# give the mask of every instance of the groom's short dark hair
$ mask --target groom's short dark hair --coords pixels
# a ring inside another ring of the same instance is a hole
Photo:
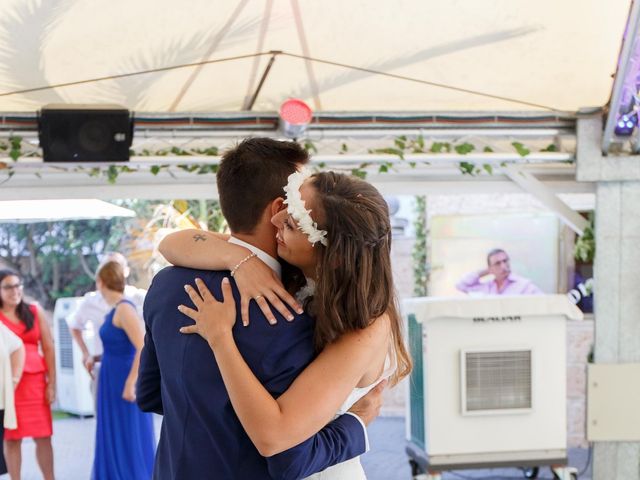
[[[221,210],[232,232],[247,234],[252,234],[267,205],[275,199],[284,195],[283,188],[287,182],[287,178],[309,159],[308,153],[298,143],[291,141],[280,141],[269,138],[247,138],[223,154],[217,174],[217,185]]]

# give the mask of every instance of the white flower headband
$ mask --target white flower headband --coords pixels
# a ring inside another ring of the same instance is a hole
[[[306,234],[310,243],[314,245],[318,242],[327,247],[327,231],[318,229],[317,223],[314,222],[310,214],[311,210],[306,209],[300,193],[300,189],[305,180],[314,173],[307,169],[302,170],[289,175],[287,184],[284,188],[286,195],[284,202],[287,206],[287,211],[293,218],[297,222],[299,230]]]

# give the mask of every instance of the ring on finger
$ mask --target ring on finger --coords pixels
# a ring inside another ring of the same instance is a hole
[[[253,297],[256,301],[260,299],[260,298],[264,298],[264,296],[259,294],[260,295],[257,295]]]

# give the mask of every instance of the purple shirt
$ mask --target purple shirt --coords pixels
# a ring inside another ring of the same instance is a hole
[[[513,274],[508,276],[500,291],[495,280],[487,282],[480,282],[480,277],[478,272],[471,272],[463,277],[456,285],[457,289],[465,293],[476,293],[484,295],[535,295],[544,293],[530,280]]]

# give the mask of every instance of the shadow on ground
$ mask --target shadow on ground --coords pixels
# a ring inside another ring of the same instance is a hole
[[[411,475],[407,457],[405,453],[405,432],[404,419],[399,417],[382,417],[375,421],[369,429],[371,451],[361,458],[369,480],[411,480]],[[57,419],[54,423],[54,446],[56,478],[66,480],[88,480],[90,476],[94,443],[95,422],[93,418],[82,419],[70,417]],[[448,472],[443,475],[443,480],[462,480],[466,478],[478,479],[482,478],[494,480],[520,480],[525,478],[518,469],[498,469]],[[35,459],[34,443],[26,439],[23,449],[23,471],[22,480],[41,480]],[[587,460],[587,449],[574,449],[570,451],[570,465],[582,470]],[[549,469],[541,469],[539,478],[549,479],[553,478]],[[156,417],[155,422],[157,435],[161,422],[161,417]],[[587,471],[580,479],[591,480],[591,472]],[[1,476],[3,480],[9,476]]]

